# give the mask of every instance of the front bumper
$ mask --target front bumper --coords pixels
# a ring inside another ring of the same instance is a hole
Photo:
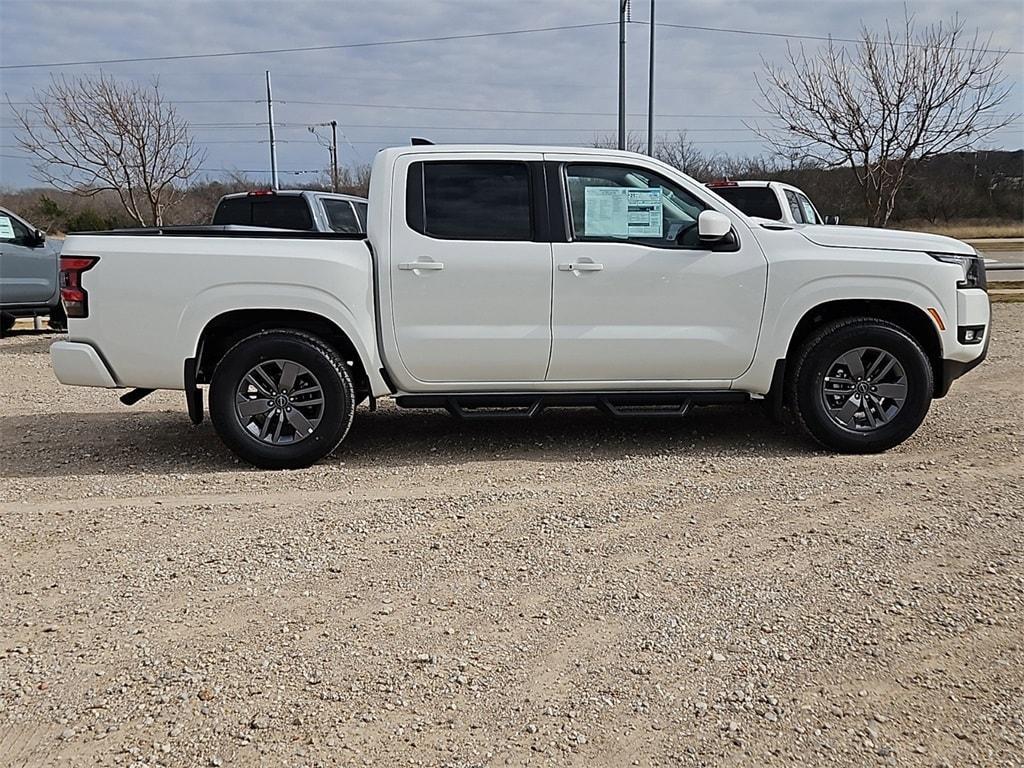
[[[979,289],[957,290],[957,325],[953,330],[955,334],[948,345],[942,363],[941,378],[936,383],[934,397],[942,397],[947,394],[954,380],[964,375],[982,363],[987,356],[991,335],[991,314],[989,297],[985,291]],[[983,329],[982,343],[962,343],[964,328]]]
[[[118,386],[110,370],[94,347],[88,344],[79,342],[57,341],[50,346],[51,363],[55,374],[60,383],[69,385],[114,388]]]

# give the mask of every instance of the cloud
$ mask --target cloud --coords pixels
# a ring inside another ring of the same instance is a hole
[[[349,143],[342,144],[342,161],[365,164],[379,147],[405,142],[414,134],[441,141],[587,144],[595,135],[615,132],[618,28],[609,27],[466,40],[316,52],[68,68],[69,73],[102,71],[135,80],[158,76],[168,98],[180,100],[251,99],[247,104],[181,104],[178,109],[194,123],[245,122],[254,125],[237,128],[195,125],[196,136],[208,145],[208,168],[268,168],[264,69],[273,73],[282,169],[324,168],[327,154],[303,126],[337,119]],[[0,5],[0,60],[6,64],[320,45],[459,34],[617,20],[614,0],[331,0],[327,2],[148,0],[115,1],[5,0]],[[657,130],[671,132],[685,128],[705,149],[752,155],[763,150],[739,118],[668,117],[672,115],[757,115],[755,77],[763,57],[777,60],[785,51],[784,39],[662,28],[657,31]],[[881,0],[855,3],[787,0],[770,3],[659,0],[658,21],[805,34],[851,36],[862,22],[875,29],[902,16],[902,6]],[[1023,13],[1018,0],[994,0],[971,6],[965,17],[997,46],[1021,50]],[[636,23],[629,28],[629,105],[631,129],[645,131],[648,28]],[[45,69],[0,71],[0,89],[13,101],[24,100],[50,76]],[[938,0],[910,5],[921,23],[949,18],[962,3]],[[3,184],[13,186],[32,184],[27,162],[0,156]],[[996,145],[1017,147],[1024,143],[1020,124],[998,135]],[[0,155],[18,154],[10,128],[0,127]],[[1007,76],[1020,81],[1024,57],[1014,55],[1007,60]],[[648,2],[633,0],[633,19],[647,20]],[[1016,85],[1007,111],[1022,111],[1022,90]],[[310,101],[392,105],[386,108],[297,103]],[[461,112],[396,107],[464,107],[483,111]],[[10,109],[0,109],[0,126],[11,126]],[[536,111],[605,113],[592,115],[532,114]]]

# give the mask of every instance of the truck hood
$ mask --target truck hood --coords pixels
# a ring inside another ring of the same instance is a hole
[[[973,255],[977,252],[969,245],[953,238],[932,234],[877,228],[836,225],[818,225],[799,228],[800,233],[811,242],[821,246],[843,248],[859,248],[889,250],[945,253]]]

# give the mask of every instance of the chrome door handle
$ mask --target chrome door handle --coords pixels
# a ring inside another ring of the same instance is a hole
[[[405,271],[421,270],[428,271],[438,271],[444,269],[444,263],[431,261],[416,261],[414,262],[405,262],[397,264],[399,269]]]
[[[559,264],[557,268],[561,271],[595,272],[603,270],[604,265],[599,263],[585,262],[578,263]]]

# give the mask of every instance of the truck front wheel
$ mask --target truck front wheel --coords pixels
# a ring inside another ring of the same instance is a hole
[[[353,384],[344,362],[335,350],[316,337],[299,331],[275,330],[257,333],[236,343],[217,364],[212,377],[209,398],[211,419],[222,441],[244,460],[261,468],[288,469],[307,467],[331,453],[345,437],[351,425],[354,412]]]
[[[902,442],[915,432],[928,412],[933,393],[933,372],[927,356],[914,338],[897,325],[880,319],[854,318],[829,323],[813,333],[799,349],[789,383],[789,400],[803,429],[824,446],[841,452],[868,453],[884,451]]]

